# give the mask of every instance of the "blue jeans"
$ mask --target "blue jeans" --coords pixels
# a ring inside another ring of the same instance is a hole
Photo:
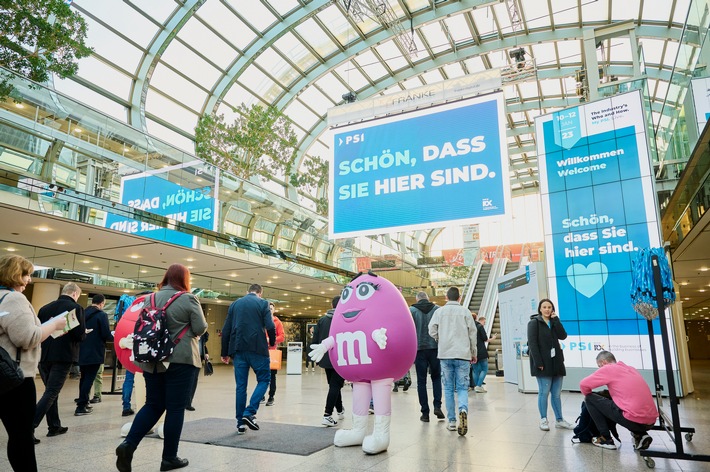
[[[122,403],[124,411],[131,408],[131,398],[134,385],[134,378],[135,374],[127,370],[125,372],[125,377],[122,388]]]
[[[253,352],[245,352],[237,351],[233,358],[236,387],[236,411],[237,427],[243,424],[242,417],[254,416],[258,410],[260,400],[264,397],[269,386],[271,374],[270,373],[270,360],[269,356],[260,355]],[[253,369],[256,375],[257,385],[252,394],[250,400],[249,405],[246,405],[249,368]]]
[[[489,363],[487,358],[480,359],[474,364],[472,364],[473,372],[473,377],[472,382],[474,387],[481,387],[485,378],[487,374]]]
[[[440,359],[444,388],[444,393],[448,422],[455,422],[457,413],[462,410],[468,411],[468,398],[469,378],[470,362],[466,360],[454,359]],[[455,409],[454,391],[456,391],[458,403],[458,407]]]
[[[172,459],[177,457],[178,446],[183,426],[185,408],[188,402],[196,367],[190,364],[184,364],[170,363],[167,371],[160,373],[143,372],[146,385],[146,403],[137,413],[125,441],[132,446],[137,447],[146,434],[151,430],[165,412],[163,451],[162,459]]]
[[[435,409],[442,407],[441,363],[437,357],[437,349],[423,349],[417,351],[415,362],[415,367],[417,378],[417,392],[422,414],[429,416],[430,411],[426,386],[427,378],[427,369],[429,370],[432,381],[433,397],[433,405]]]
[[[551,402],[556,421],[564,420],[561,405],[561,393],[563,378],[562,376],[550,377],[542,377],[540,376],[536,377],[538,384],[538,406],[541,418],[547,418],[548,404],[548,397],[551,393]]]

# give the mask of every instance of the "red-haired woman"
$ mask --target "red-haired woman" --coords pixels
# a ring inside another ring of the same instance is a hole
[[[13,471],[37,472],[37,466],[34,446],[33,425],[36,403],[36,392],[34,380],[40,358],[40,344],[54,331],[64,328],[66,321],[64,317],[41,324],[31,304],[22,293],[31,281],[31,275],[34,270],[32,263],[20,256],[9,255],[0,258],[0,346],[15,360],[20,355],[20,366],[25,378],[18,386],[0,394],[0,419],[4,425],[8,435],[7,448],[7,456]]]
[[[188,466],[188,460],[177,457],[179,441],[184,421],[184,412],[188,403],[196,369],[200,370],[201,364],[197,338],[206,331],[207,325],[203,312],[198,300],[190,292],[190,272],[185,266],[178,264],[171,264],[158,286],[160,290],[146,299],[146,303],[150,303],[150,298],[155,297],[153,306],[162,307],[179,291],[187,292],[175,299],[166,310],[168,330],[173,342],[184,332],[171,355],[164,362],[136,364],[143,370],[146,386],[146,403],[137,414],[126,439],[116,448],[117,461],[116,466],[120,472],[130,472],[133,453],[146,434],[151,431],[165,411],[164,442],[160,471],[167,471]]]

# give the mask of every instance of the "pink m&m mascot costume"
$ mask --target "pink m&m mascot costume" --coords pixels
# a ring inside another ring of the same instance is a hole
[[[417,344],[415,326],[408,307],[399,290],[388,280],[370,273],[357,275],[343,290],[340,301],[334,312],[329,337],[320,344],[311,345],[312,350],[309,355],[316,363],[328,352],[334,368],[345,380],[353,381],[353,428],[349,430],[338,430],[333,443],[340,447],[360,445],[365,453],[376,454],[386,450],[390,442],[391,393],[393,381],[404,376],[411,366],[416,356]],[[372,399],[375,413],[374,433],[366,437],[370,399]]]

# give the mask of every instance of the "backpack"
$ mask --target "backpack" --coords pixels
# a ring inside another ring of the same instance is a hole
[[[599,436],[600,433],[589,412],[584,401],[582,401],[580,416],[576,419],[577,426],[573,429],[574,435],[571,440],[573,444],[582,443],[591,443],[593,438]],[[616,423],[607,418],[607,423],[611,434],[619,441],[620,441],[616,427]]]
[[[135,324],[133,335],[133,348],[134,362],[145,362],[154,363],[163,361],[171,355],[175,347],[179,342],[189,327],[187,324],[174,341],[170,337],[167,325],[167,318],[166,311],[173,301],[180,297],[186,291],[178,291],[161,307],[155,307],[155,293],[151,294],[149,301],[144,302]]]

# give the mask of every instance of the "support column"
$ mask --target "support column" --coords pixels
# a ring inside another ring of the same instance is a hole
[[[61,285],[56,283],[49,283],[42,282],[38,283],[34,283],[33,286],[32,298],[31,302],[36,312],[38,312],[40,308],[53,301],[57,300],[61,291]]]

